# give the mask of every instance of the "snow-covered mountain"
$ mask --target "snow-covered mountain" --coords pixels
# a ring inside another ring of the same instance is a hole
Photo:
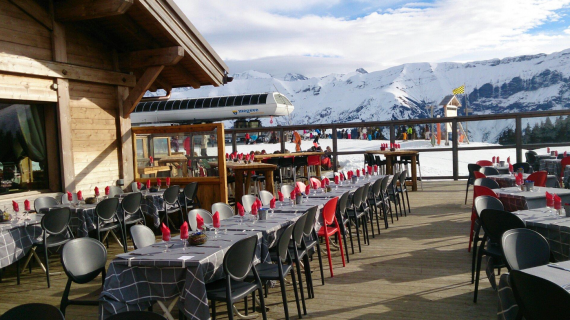
[[[429,117],[429,105],[438,105],[444,96],[451,93],[452,89],[465,84],[470,106],[476,114],[515,112],[570,108],[570,49],[558,53],[530,55],[465,63],[410,63],[375,72],[368,72],[361,68],[347,74],[332,74],[322,77],[308,78],[302,75],[289,73],[284,76],[276,77],[266,73],[250,71],[234,75],[234,81],[222,87],[204,87],[197,90],[184,88],[173,91],[173,98],[213,96],[278,91],[286,95],[296,107],[290,119],[276,119],[277,124],[297,124],[374,121],[422,118]],[[514,126],[514,121],[487,121],[468,124],[471,140],[494,142],[505,128]],[[442,115],[442,107],[437,107],[436,115]],[[264,124],[269,125],[269,120],[264,120]],[[465,114],[463,108],[459,114]]]

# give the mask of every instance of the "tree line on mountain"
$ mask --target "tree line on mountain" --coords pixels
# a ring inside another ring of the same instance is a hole
[[[570,117],[565,117],[561,116],[556,118],[555,122],[553,124],[549,116],[544,121],[536,122],[532,128],[529,122],[527,124],[522,133],[523,144],[544,143],[548,143],[563,142],[567,141],[570,133]],[[516,137],[514,127],[509,127],[500,134],[497,142],[502,145],[511,145],[516,143]]]

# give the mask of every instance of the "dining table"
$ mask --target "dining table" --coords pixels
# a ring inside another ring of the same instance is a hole
[[[265,189],[275,195],[274,186],[274,172],[277,168],[277,165],[257,162],[226,161],[226,169],[234,171],[235,175],[235,198],[237,202],[241,203],[242,196],[249,193],[252,182],[252,171],[255,171],[263,173],[265,180]],[[210,162],[210,165],[217,166],[218,163]]]
[[[506,211],[515,212],[513,211],[532,209],[546,207],[546,192],[560,196],[562,200],[562,203],[570,203],[570,190],[566,189],[546,187],[534,187],[534,191],[523,191],[518,187],[511,187],[507,188],[502,188],[492,190],[496,193],[503,204]]]
[[[266,159],[274,158],[297,157],[319,156],[323,156],[326,154],[321,151],[304,151],[306,152],[300,151],[302,152],[284,153],[278,153],[264,154],[254,155],[254,161],[261,162]],[[317,164],[316,169],[316,176],[321,178],[321,166]],[[308,177],[308,169],[306,166],[304,170],[304,175]]]
[[[498,175],[490,175],[486,177],[497,182],[501,188],[516,187],[516,176],[509,174],[502,174]],[[546,187],[559,188],[559,183],[557,177],[554,175],[547,175]],[[526,179],[531,175],[529,174],[523,173],[523,179]]]
[[[561,163],[562,159],[558,159],[554,158],[550,159],[551,158],[547,159],[541,159],[539,162],[539,170],[542,171],[546,171],[551,175],[555,175],[560,178],[561,170]]]
[[[406,149],[404,150],[370,150],[366,151],[367,154],[378,155],[384,155],[386,159],[386,174],[391,175],[393,174],[393,168],[397,161],[399,157],[410,157],[411,163],[411,181],[412,191],[417,191],[417,167],[416,165],[419,152],[415,150],[410,150]]]
[[[40,240],[43,233],[40,225],[43,214],[37,214],[31,213],[25,216],[24,217],[21,213],[11,219],[10,221],[0,222],[0,268],[6,267],[25,257],[31,248],[33,244]]]

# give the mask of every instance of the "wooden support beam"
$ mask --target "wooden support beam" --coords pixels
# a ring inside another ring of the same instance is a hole
[[[199,89],[201,85],[200,82],[197,81],[194,76],[189,73],[182,68],[169,68],[169,70],[173,70],[174,72],[178,73],[178,75],[186,79],[189,83],[194,89]]]
[[[53,22],[48,12],[43,8],[34,0],[10,0],[11,3],[15,5],[27,14],[36,20],[45,27],[49,30],[53,30]]]
[[[131,121],[129,117],[125,115],[124,105],[123,101],[127,99],[129,94],[128,88],[118,86],[118,114],[117,118],[118,126],[118,130],[119,158],[120,163],[119,166],[120,177],[124,180],[125,186],[129,186],[135,180],[134,171],[134,162],[133,143],[131,127]]]
[[[182,47],[178,46],[171,47],[137,51],[123,54],[119,56],[120,66],[122,70],[130,71],[134,69],[145,68],[151,66],[157,66],[161,65],[166,66],[171,66],[177,64],[184,56],[184,51]]]
[[[33,59],[21,56],[8,54],[4,53],[0,53],[0,71],[13,73],[39,76],[53,78],[58,78],[98,83],[131,87],[135,87],[136,81],[135,76],[127,74],[105,70],[74,65],[66,63]]]
[[[134,1],[132,0],[61,0],[54,3],[54,7],[55,19],[58,21],[78,21],[87,20],[123,14],[130,8]]]
[[[161,88],[166,91],[169,92],[172,90],[172,85],[165,79],[161,76],[159,76],[155,81],[155,85],[160,88]]]
[[[164,66],[152,66],[147,68],[141,78],[137,82],[135,87],[130,91],[129,96],[125,99],[123,109],[124,107],[124,117],[128,118],[130,114],[135,108],[142,98],[146,92],[154,82],[164,68]]]

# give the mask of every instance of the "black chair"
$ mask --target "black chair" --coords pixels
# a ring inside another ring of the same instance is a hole
[[[59,204],[58,203],[56,199],[52,197],[39,197],[34,200],[34,208],[37,213],[40,213],[40,210],[45,209],[47,209],[55,206]]]
[[[291,182],[296,182],[296,171],[294,165],[294,157],[280,157],[278,159],[279,179],[280,183]],[[292,177],[284,177],[283,172],[284,169],[289,169],[292,173]]]
[[[355,226],[357,237],[357,241],[359,248],[359,252],[362,252],[361,246],[360,235],[360,229],[362,225],[363,231],[363,237],[364,243],[367,243],[367,229],[366,212],[362,208],[362,203],[364,195],[364,187],[359,187],[352,195],[351,205],[347,207],[347,212],[348,216],[351,221],[351,225]]]
[[[180,212],[180,224],[184,223],[184,214],[181,206],[179,202],[179,198],[180,188],[177,184],[168,188],[164,191],[163,198],[165,205],[165,210],[159,212],[163,214],[162,222],[166,220],[166,225],[170,225],[172,230],[179,230],[175,226],[170,220],[169,215],[173,213]]]
[[[35,257],[37,261],[46,273],[48,288],[50,288],[49,256],[49,248],[58,248],[73,238],[73,235],[69,227],[69,223],[71,219],[71,212],[69,208],[57,208],[46,212],[41,221],[41,226],[43,230],[43,234],[41,242],[33,244],[23,269],[25,269],[27,264],[29,263],[32,257]],[[44,252],[45,266],[41,264],[41,262],[36,252],[38,248],[43,249]]]
[[[276,264],[264,263],[260,263],[255,265],[262,283],[266,283],[269,281],[279,281],[282,297],[285,316],[285,319],[289,319],[289,314],[287,300],[285,280],[285,276],[290,273],[292,280],[298,313],[298,317],[301,318],[301,310],[295,272],[293,268],[293,263],[288,248],[295,224],[292,224],[285,229],[281,235],[276,246],[277,254]],[[248,275],[247,280],[256,281],[252,271]]]
[[[486,187],[490,189],[499,189],[500,187],[498,183],[494,180],[489,178],[479,178],[475,180],[474,185],[475,186],[482,186]]]
[[[407,170],[405,170],[400,173],[399,182],[399,186],[397,186],[397,190],[399,194],[400,194],[402,198],[402,202],[404,206],[404,215],[407,216],[406,213],[406,202],[407,202],[408,209],[408,213],[411,213],[411,210],[409,200],[408,191],[406,183],[407,175]],[[405,203],[404,200],[404,193],[406,196],[406,201]]]
[[[528,174],[533,173],[533,170],[530,164],[526,162],[521,162],[513,164],[513,170],[514,172],[518,172],[518,169],[521,168],[523,169],[523,172]]]
[[[466,193],[465,199],[465,203],[466,205],[467,201],[469,186],[474,184],[475,178],[475,177],[473,172],[478,171],[481,169],[481,166],[477,164],[468,164],[468,166],[469,176],[467,180]]]
[[[257,236],[252,236],[235,242],[226,253],[223,262],[223,270],[226,278],[212,282],[206,285],[207,298],[212,301],[212,319],[215,320],[216,315],[215,304],[218,301],[225,301],[227,305],[228,317],[230,320],[234,320],[233,311],[233,302],[246,298],[251,293],[258,291],[261,304],[261,311],[264,320],[267,320],[264,298],[262,291],[262,284],[258,273],[253,263],[258,240]],[[251,271],[255,282],[250,282],[244,281]]]
[[[491,167],[483,167],[479,169],[479,172],[483,173],[486,176],[500,175],[499,171],[495,168]]]
[[[126,240],[128,232],[127,230],[129,226],[141,223],[144,225],[146,225],[145,217],[141,209],[142,196],[143,195],[139,192],[129,194],[123,198],[121,204],[123,215],[122,219],[124,227],[125,238]]]
[[[294,161],[295,170],[297,171],[301,169],[302,168],[307,168],[308,166],[308,157],[306,156],[295,156]],[[303,170],[303,172],[301,175],[297,175],[296,178],[298,180],[308,180],[309,178],[308,173],[306,177]]]
[[[325,285],[324,278],[324,272],[321,253],[320,244],[318,238],[317,233],[314,227],[316,222],[317,207],[316,206],[309,209],[306,214],[307,215],[303,230],[304,239],[305,243],[305,247],[308,252],[310,256],[316,251],[318,257],[322,283],[322,285]],[[311,288],[309,298],[314,297],[314,293]]]
[[[105,199],[98,203],[95,210],[96,214],[96,230],[97,240],[104,242],[108,239],[110,233],[116,241],[118,243],[122,246],[125,252],[127,252],[126,236],[124,227],[118,216],[117,211],[119,204],[119,199],[114,197]],[[121,235],[122,243],[114,232],[119,231]],[[103,237],[100,236],[104,233]],[[107,245],[108,247],[108,240]]]
[[[392,178],[392,179],[388,185],[387,190],[388,197],[389,201],[393,202],[397,219],[398,220],[399,220],[398,216],[402,216],[402,205],[400,199],[398,195],[397,187],[397,183],[399,182],[400,173],[395,172]]]
[[[118,313],[106,319],[108,320],[166,320],[166,318],[159,314],[148,311],[126,311],[128,312]]]
[[[183,190],[184,196],[184,205],[186,214],[191,210],[193,209],[200,208],[200,204],[197,197],[198,182],[193,182],[186,184]]]
[[[482,256],[490,256],[493,260],[495,268],[500,268],[504,266],[502,249],[500,248],[501,242],[501,238],[504,232],[512,229],[525,228],[525,224],[519,217],[512,213],[506,211],[491,209],[484,209],[481,213],[480,219],[482,227],[485,233],[485,237],[482,241],[478,249],[476,271],[474,298],[474,302],[477,302],[478,289]],[[485,247],[486,242],[488,243],[487,247]]]
[[[550,257],[550,247],[548,242],[545,237],[535,231],[528,229],[513,229],[505,232],[502,237],[501,245],[507,268],[510,270],[521,270],[548,264]]]
[[[65,320],[64,315],[55,307],[51,305],[39,303],[30,303],[26,304],[20,305],[8,310],[4,314],[0,316],[0,320]]]
[[[375,155],[374,158],[374,163],[378,166],[379,170],[380,173],[383,174],[385,173],[385,169],[387,161],[385,160],[381,160],[380,156],[379,155]]]
[[[543,278],[539,277],[517,270],[512,270],[509,275],[511,285],[516,300],[519,307],[519,315],[524,316],[524,320],[565,320],[570,319],[570,309],[566,306],[570,305],[570,293],[565,289],[559,285]]]
[[[381,190],[381,197],[382,201],[384,204],[384,208],[385,218],[384,216],[386,227],[387,225],[387,214],[389,210],[389,212],[392,225],[393,223],[393,216],[390,198],[389,199],[388,189],[392,176],[386,176],[382,179]]]
[[[366,183],[363,187],[364,187],[361,203],[361,208],[359,209],[365,212],[367,223],[369,219],[372,234],[373,238],[375,238],[374,231],[374,226],[372,213],[372,209],[370,205],[370,183]],[[378,226],[378,232],[380,235],[380,229]]]
[[[474,224],[474,231],[472,251],[472,276],[471,283],[474,283],[475,266],[476,266],[478,242],[482,241],[484,237],[479,236],[481,228],[481,224],[479,218],[482,211],[486,209],[504,210],[504,207],[502,203],[499,199],[489,196],[480,196],[475,199],[474,204],[475,210],[477,214],[477,218]]]
[[[60,310],[65,315],[66,308],[70,305],[84,305],[98,306],[99,302],[98,297],[104,283],[106,275],[105,266],[107,259],[107,251],[104,245],[95,239],[85,237],[71,240],[63,247],[61,257],[61,262],[68,279],[61,301]],[[89,283],[96,278],[101,273],[102,285],[100,289],[91,294],[79,299],[70,300],[69,295],[72,283],[83,284]],[[95,298],[92,300],[87,300],[88,297]]]
[[[351,244],[352,254],[354,254],[354,246],[351,231],[351,223],[349,218],[347,214],[347,208],[349,197],[349,192],[345,192],[339,199],[337,203],[337,209],[336,214],[337,222],[339,222],[340,231],[343,237],[343,241],[345,248],[345,252],[347,263],[349,263],[349,257],[347,245],[347,241],[346,237],[348,236]],[[323,279],[324,282],[324,276]]]
[[[539,169],[539,163],[537,155],[538,154],[534,151],[530,150],[525,153],[526,162],[532,167],[534,171],[538,171]]]
[[[370,210],[370,216],[371,224],[375,217],[378,230],[380,235],[379,218],[379,206],[385,223],[385,228],[387,228],[387,221],[385,218],[385,213],[383,212],[384,208],[384,202],[381,196],[382,186],[382,182],[384,178],[379,178],[381,179],[377,179],[371,187],[370,193],[368,199]]]

